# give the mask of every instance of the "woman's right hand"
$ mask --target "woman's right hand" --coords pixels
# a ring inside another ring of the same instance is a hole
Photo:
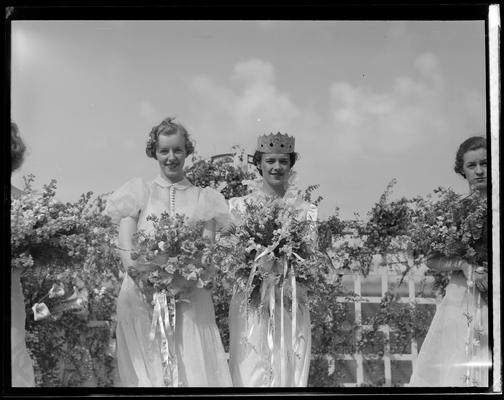
[[[428,268],[440,272],[448,272],[460,270],[464,270],[467,266],[467,262],[461,259],[455,258],[450,258],[439,256],[432,255],[434,256],[428,256],[425,261]]]
[[[184,278],[184,277],[177,273],[175,273],[172,280],[172,284],[175,291],[175,294],[180,294],[178,293],[184,292],[192,288],[197,286],[197,281],[195,280],[188,280]]]
[[[167,255],[161,254],[157,254],[154,258],[150,260],[140,259],[135,260],[131,259],[128,269],[133,269],[139,272],[143,272],[152,271],[158,267],[166,263],[168,259]]]

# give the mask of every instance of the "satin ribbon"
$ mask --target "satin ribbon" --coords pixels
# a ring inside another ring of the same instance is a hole
[[[291,278],[292,298],[292,321],[291,338],[293,357],[293,365],[297,364],[296,363],[296,356],[298,348],[297,331],[297,291],[295,275],[293,265],[291,264],[290,274]]]
[[[248,279],[246,288],[247,292],[247,296],[250,294],[251,290],[252,283],[256,273],[258,264],[257,263],[262,257],[270,253],[272,250],[268,248],[265,248],[254,260],[254,262]]]
[[[280,375],[279,380],[281,386],[286,386],[287,373],[287,358],[291,359],[293,370],[296,360],[296,356],[299,344],[297,337],[297,310],[298,306],[297,297],[297,289],[294,268],[292,262],[290,265],[290,273],[292,293],[291,345],[290,358],[285,350],[284,302],[284,288],[286,279],[289,272],[289,262],[285,258],[283,273],[283,278],[280,290]],[[277,378],[274,373],[274,364],[275,360],[274,355],[275,321],[275,303],[276,305],[275,285],[265,284],[269,286],[263,287],[268,298],[269,314],[267,334],[267,340],[269,352],[269,380],[270,386],[274,386]],[[246,292],[248,297],[250,295],[252,282],[258,267],[258,261],[264,256],[273,251],[267,248],[256,257],[250,274],[248,279]],[[293,251],[293,255],[302,262],[305,260]],[[250,339],[252,332],[252,327],[246,338]],[[248,321],[248,306],[247,309],[247,316],[246,320]],[[248,322],[245,329],[248,331]]]
[[[481,379],[480,370],[481,372],[481,366],[477,365],[480,360],[476,359],[480,352],[481,338],[477,336],[481,335],[482,325],[481,300],[481,294],[475,287],[473,273],[473,267],[469,266],[467,282],[468,282],[467,291],[468,295],[466,313],[467,313],[466,318],[468,318],[468,325],[466,335],[465,351],[466,355],[467,366],[465,379],[468,386],[479,384],[478,380]]]
[[[476,316],[475,320],[476,328],[479,331],[477,335],[481,335],[482,326],[481,303],[481,293],[476,289]],[[481,345],[481,337],[477,337],[477,342],[475,341],[473,345],[474,349],[473,350],[473,357],[480,355]],[[481,367],[475,366],[475,375],[478,382],[481,378]]]
[[[157,325],[158,326],[161,338],[161,355],[163,364],[163,374],[168,386],[173,387],[178,387],[178,370],[175,347],[174,344],[174,332],[176,312],[175,299],[171,298],[170,302],[173,310],[173,318],[171,321],[166,294],[164,291],[159,293],[154,293],[153,302],[154,306],[151,324],[151,329],[149,335],[150,341],[155,339]]]
[[[274,371],[274,364],[275,360],[274,355],[274,349],[275,327],[275,301],[276,303],[274,286],[273,284],[273,290],[269,287],[269,314],[267,336],[267,340],[269,351],[269,370],[270,386],[274,386],[276,382]]]
[[[255,258],[252,267],[247,283],[245,290],[246,302],[245,312],[246,314],[246,330],[248,333],[246,337],[247,341],[251,338],[253,331],[253,327],[249,328],[248,324],[249,316],[249,301],[252,290],[252,285],[257,269],[258,265],[257,261],[267,254],[271,252],[267,247]]]
[[[298,337],[297,332],[297,312],[298,308],[297,297],[297,286],[293,264],[291,264],[291,275],[292,297],[292,337],[293,359],[293,363],[297,362],[296,361],[296,356],[299,345]],[[298,253],[293,252],[293,254],[300,262],[304,262],[304,259],[297,254]]]
[[[285,338],[284,319],[284,292],[285,280],[288,269],[288,262],[289,261],[285,260],[283,274],[283,278],[280,289],[280,351],[281,352],[280,359],[280,386],[285,387],[286,367]]]
[[[472,269],[470,265],[467,274],[466,278],[467,290],[467,296],[466,313],[465,317],[467,320],[467,326],[465,344],[466,365],[465,382],[468,387],[471,381],[471,369],[470,365],[471,359],[471,312],[470,314],[471,308],[471,301],[473,298],[472,296],[470,283],[473,279],[472,274]]]

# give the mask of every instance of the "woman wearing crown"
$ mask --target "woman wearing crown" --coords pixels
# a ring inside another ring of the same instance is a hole
[[[234,386],[263,387],[307,387],[311,350],[310,314],[307,305],[306,290],[301,283],[295,281],[295,275],[285,281],[290,287],[292,298],[291,303],[283,301],[283,290],[280,294],[278,282],[271,278],[267,278],[257,283],[256,274],[256,296],[249,298],[241,288],[236,287],[231,301],[229,315],[230,343],[230,368]],[[262,178],[248,183],[251,193],[243,197],[229,199],[230,210],[235,224],[239,225],[247,204],[253,203],[266,206],[270,199],[278,200],[296,211],[296,219],[311,221],[311,247],[315,241],[317,208],[303,200],[302,192],[296,188],[295,181],[296,174],[292,170],[297,158],[294,148],[295,138],[279,133],[259,136],[253,162]],[[280,276],[285,264],[287,270],[288,261],[262,257],[263,254],[253,256],[258,269],[274,271]]]

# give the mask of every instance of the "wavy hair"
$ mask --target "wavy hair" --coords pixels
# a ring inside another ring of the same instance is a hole
[[[163,120],[159,125],[153,127],[149,134],[145,150],[148,157],[156,159],[156,151],[158,144],[158,140],[160,135],[170,135],[180,133],[185,139],[185,147],[187,156],[194,153],[195,148],[194,144],[185,128],[181,123],[173,122],[175,118],[168,117]]]
[[[25,150],[26,152],[26,147],[24,143],[19,134],[19,129],[16,123],[11,122],[11,146],[12,172],[19,168],[22,164],[24,160]]]

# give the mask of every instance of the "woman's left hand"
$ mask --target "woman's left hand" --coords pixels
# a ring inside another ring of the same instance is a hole
[[[481,267],[477,267],[479,268],[476,268],[473,275],[474,283],[476,287],[480,292],[484,293],[488,292],[488,274],[487,270]]]

